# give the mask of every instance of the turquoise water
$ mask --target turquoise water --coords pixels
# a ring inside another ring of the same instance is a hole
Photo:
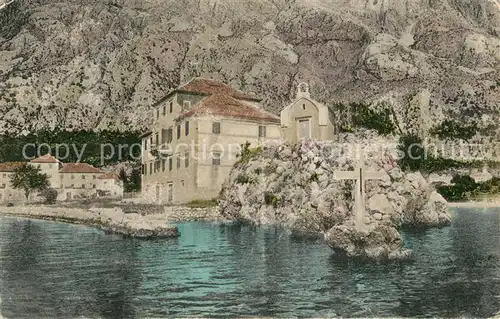
[[[97,230],[76,225],[12,218],[0,218],[0,280],[1,316],[14,318],[59,317],[105,317],[109,318],[203,316],[217,317],[252,316],[305,316],[309,317],[346,316],[464,316],[485,317],[500,311],[500,211],[490,210],[484,211],[456,210],[451,227],[419,233],[405,233],[405,239],[415,253],[416,261],[408,264],[375,265],[338,260],[322,242],[290,238],[282,229],[254,229],[244,226],[209,223],[186,223],[178,225],[182,234],[180,238],[168,240],[140,241],[104,234]]]

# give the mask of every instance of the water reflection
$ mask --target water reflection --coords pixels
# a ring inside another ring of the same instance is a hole
[[[140,285],[141,276],[138,270],[137,243],[123,240],[119,237],[103,236],[99,233],[77,226],[52,223],[47,227],[47,223],[25,220],[15,220],[14,222],[4,223],[0,227],[2,256],[0,260],[1,274],[1,315],[8,317],[23,318],[46,317],[60,317],[65,318],[79,316],[119,318],[135,317],[135,312],[132,302]]]
[[[483,212],[461,210],[455,213],[452,227],[440,230],[429,230],[425,233],[415,234],[410,238],[416,252],[416,264],[406,271],[405,276],[401,282],[405,285],[404,293],[401,299],[401,305],[397,310],[402,316],[414,316],[427,314],[423,310],[449,317],[466,316],[477,316],[481,317],[490,316],[500,309],[500,235],[498,231],[500,227],[500,212],[491,210]]]
[[[183,236],[173,240],[143,241],[125,240],[118,236],[110,236],[89,228],[64,224],[4,218],[0,222],[1,315],[14,318],[53,317],[105,317],[109,318],[203,316],[217,317],[250,316],[364,317],[383,316],[490,316],[500,310],[500,223],[500,212],[489,211],[485,213],[457,210],[451,227],[404,235],[407,245],[414,250],[415,262],[402,264],[371,264],[337,258],[322,241],[292,237],[282,228],[253,228],[237,224],[187,223],[178,225]]]

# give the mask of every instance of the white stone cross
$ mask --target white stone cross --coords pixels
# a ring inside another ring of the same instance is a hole
[[[384,172],[370,171],[365,171],[364,166],[364,161],[363,157],[362,152],[359,152],[358,160],[358,164],[354,171],[335,171],[334,179],[339,180],[356,180],[355,205],[354,207],[356,227],[361,227],[364,225],[365,209],[365,193],[364,189],[365,181],[368,180],[383,179],[385,176]]]

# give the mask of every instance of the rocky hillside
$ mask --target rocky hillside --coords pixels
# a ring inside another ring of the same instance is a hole
[[[316,99],[330,105],[337,101],[388,101],[394,106],[401,129],[427,129],[449,115],[465,120],[480,121],[484,127],[498,122],[497,114],[500,103],[500,2],[495,0],[160,0],[16,0],[0,10],[0,131],[18,132],[44,127],[89,128],[140,128],[148,124],[150,105],[172,88],[194,76],[205,76],[223,80],[246,91],[263,96],[265,108],[277,112],[290,100],[299,81],[309,81]],[[485,134],[493,134],[490,128]]]
[[[376,259],[406,259],[409,252],[403,249],[402,239],[397,230],[398,226],[423,227],[439,227],[450,223],[451,218],[447,211],[447,203],[426,181],[420,173],[404,173],[397,165],[398,154],[396,144],[383,138],[365,133],[358,135],[339,135],[339,143],[326,142],[304,141],[296,145],[279,144],[256,149],[246,149],[223,186],[219,202],[222,215],[231,218],[255,225],[282,225],[301,234],[322,234],[330,246],[335,250],[353,257],[366,257]],[[355,158],[357,142],[364,154],[365,176],[369,171],[378,172],[382,175],[380,180],[367,180],[364,186],[366,207],[362,230],[354,226],[354,207],[355,185],[353,180],[335,180],[336,171],[353,171],[357,165]]]

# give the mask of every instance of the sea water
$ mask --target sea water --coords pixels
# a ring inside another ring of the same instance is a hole
[[[404,233],[405,242],[414,252],[415,261],[410,263],[372,264],[339,259],[321,240],[307,240],[290,237],[286,231],[278,228],[254,228],[243,225],[194,222],[177,224],[182,236],[175,239],[144,241],[123,238],[83,226],[0,216],[0,315],[7,318],[68,317],[99,317],[108,318],[206,316],[214,317],[255,316],[359,317],[382,316],[465,316],[481,317],[490,316],[500,311],[500,210],[491,209],[485,210],[458,209],[453,212],[453,224],[446,228]]]

